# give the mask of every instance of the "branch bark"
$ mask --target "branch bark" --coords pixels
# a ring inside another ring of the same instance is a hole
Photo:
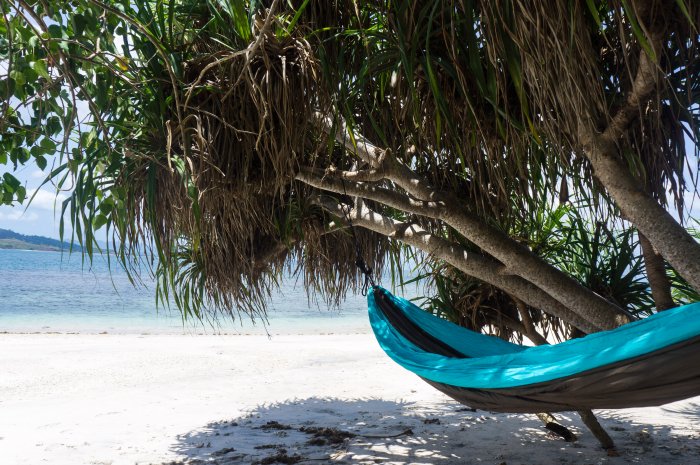
[[[536,345],[548,344],[547,340],[538,332],[536,330],[529,312],[524,302],[516,297],[512,297],[515,302],[520,315],[524,331],[523,334],[531,340]]]
[[[599,441],[603,449],[607,450],[609,456],[617,456],[617,452],[615,452],[615,443],[599,422],[591,410],[583,410],[577,412],[584,423]]]
[[[452,265],[469,275],[500,288],[512,295],[516,295],[529,305],[558,317],[587,333],[599,331],[601,328],[567,308],[548,294],[522,278],[504,273],[504,266],[491,258],[468,251],[459,245],[437,236],[433,235],[416,225],[397,221],[373,211],[359,201],[349,215],[353,224],[401,241],[420,249]],[[329,212],[341,218],[343,217],[343,210],[336,200],[326,197],[318,197],[315,202]]]
[[[664,259],[654,248],[650,241],[643,234],[638,233],[647,276],[656,308],[660,311],[672,308],[676,306],[672,298],[670,282],[666,273],[666,269]]]
[[[599,296],[547,263],[523,246],[514,241],[502,232],[486,224],[477,216],[461,209],[457,201],[433,189],[428,197],[434,200],[419,200],[397,191],[370,184],[358,183],[329,175],[321,170],[303,167],[297,175],[297,179],[312,186],[328,191],[356,196],[379,202],[396,209],[444,221],[455,229],[466,238],[506,265],[500,273],[516,275],[532,283],[549,294],[557,301],[598,327],[604,329],[611,329],[629,321],[628,315],[618,307]],[[414,193],[427,193],[426,184],[419,179],[402,177],[395,172],[395,168],[389,168],[376,166],[384,171],[388,178],[401,186],[405,185],[414,190]],[[410,170],[405,166],[401,171]],[[399,166],[397,161],[392,166]]]

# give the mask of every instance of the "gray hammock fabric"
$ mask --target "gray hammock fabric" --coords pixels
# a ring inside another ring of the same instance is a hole
[[[592,409],[608,409],[658,405],[700,394],[700,304],[692,304],[665,311],[616,329],[549,346],[525,347],[468,330],[434,316],[378,286],[373,286],[367,296],[371,324],[380,346],[394,360],[455,400],[472,407],[491,411],[532,413]]]

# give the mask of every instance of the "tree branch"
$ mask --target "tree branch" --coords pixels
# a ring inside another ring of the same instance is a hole
[[[638,233],[639,241],[642,251],[647,277],[657,311],[667,310],[676,306],[672,296],[670,280],[666,274],[666,266],[663,258],[654,248],[647,238],[642,233]]]
[[[314,187],[324,190],[363,198],[379,202],[396,209],[437,219],[441,219],[445,212],[445,204],[440,202],[416,200],[400,192],[371,184],[367,184],[350,181],[345,181],[319,169],[302,167],[297,175],[296,179]]]
[[[348,126],[343,118],[334,119],[331,115],[324,115],[316,112],[315,116],[321,127],[326,133],[333,136],[336,141],[344,146],[349,152],[354,154],[374,168],[379,167],[379,157],[381,156],[382,150],[377,147],[361,135],[355,134]]]
[[[516,297],[512,296],[521,318],[523,329],[522,333],[532,341],[536,345],[548,344],[547,340],[538,332],[534,326],[531,316],[524,302]]]
[[[338,170],[334,168],[329,168],[325,172],[333,176],[344,180],[356,182],[379,182],[386,179],[386,173],[384,170],[375,168],[365,170],[349,171]]]
[[[356,155],[371,166],[378,172],[384,175],[383,179],[389,179],[417,199],[429,201],[436,201],[442,194],[436,190],[425,180],[397,159],[389,149],[381,149],[373,144],[361,134],[350,131],[342,118],[337,126],[333,126],[333,120],[330,116],[323,118],[319,117],[322,129],[340,143],[344,145],[349,152]]]
[[[390,151],[377,148],[366,137],[350,132],[348,137],[344,131],[350,131],[342,119],[333,132],[333,118],[319,118],[323,129],[376,169],[384,173],[387,179],[393,182],[406,191],[411,196],[429,203],[416,203],[405,205],[406,197],[400,199],[404,206],[392,205],[393,207],[444,221],[469,240],[505,264],[508,272],[518,275],[538,286],[567,307],[605,329],[611,329],[628,322],[632,319],[630,315],[616,305],[591,291],[564,273],[550,265],[524,246],[514,241],[503,232],[487,224],[480,218],[461,205],[461,200],[445,192],[434,189],[428,182],[394,157]],[[406,209],[407,205],[413,208],[421,207],[419,212],[415,209]],[[348,140],[359,141],[353,144],[348,144]],[[359,192],[353,195],[363,196]],[[327,189],[336,192],[340,191],[333,189]]]
[[[511,294],[516,295],[529,305],[558,317],[587,333],[599,331],[600,328],[568,309],[536,286],[519,277],[503,273],[504,266],[491,258],[468,251],[461,246],[429,233],[417,225],[394,220],[371,210],[359,200],[349,216],[353,224],[371,230],[388,237],[399,240],[424,251],[439,259],[443,260],[467,274],[497,287]],[[315,202],[325,210],[343,219],[343,210],[336,200],[325,196],[317,198]]]
[[[581,285],[537,256],[528,249],[514,241],[501,231],[488,225],[477,216],[459,207],[456,200],[449,202],[445,201],[446,196],[439,193],[432,196],[438,200],[432,201],[416,200],[400,192],[370,184],[347,182],[327,174],[321,170],[302,167],[297,176],[298,180],[323,190],[355,196],[379,202],[396,209],[444,221],[465,237],[506,265],[502,272],[517,275],[531,282],[549,294],[565,306],[602,329],[610,329],[629,321],[629,317],[619,308]],[[408,180],[400,179],[401,184]],[[391,181],[399,179],[392,176]]]
[[[618,110],[606,129],[603,136],[610,140],[615,141],[622,137],[629,127],[635,116],[640,115],[642,106],[656,88],[657,81],[657,77],[659,73],[658,64],[651,59],[646,52],[642,51],[640,55],[638,69],[632,85],[632,89],[628,97],[624,106]],[[659,50],[660,37],[652,37],[649,43],[655,45],[655,50]]]

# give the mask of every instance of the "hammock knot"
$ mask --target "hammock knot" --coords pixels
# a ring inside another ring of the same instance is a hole
[[[362,296],[366,296],[368,292],[370,286],[375,287],[376,285],[373,278],[373,270],[366,264],[364,260],[359,253],[355,262],[356,265],[365,276],[364,282],[361,291]]]

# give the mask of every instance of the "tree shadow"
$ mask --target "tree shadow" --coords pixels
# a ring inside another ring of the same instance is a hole
[[[509,465],[528,464],[548,465],[573,464],[662,463],[666,465],[700,463],[700,436],[695,432],[678,433],[671,426],[654,426],[639,424],[614,412],[606,412],[598,417],[616,442],[621,457],[608,457],[575,414],[557,414],[558,418],[580,438],[577,442],[569,443],[551,435],[533,415],[513,414],[500,414],[471,410],[450,401],[424,406],[416,404],[373,399],[342,400],[329,398],[308,398],[261,406],[244,416],[210,424],[180,436],[172,449],[180,459],[169,463],[175,465],[217,464],[222,465],[235,464],[316,463],[351,464],[505,464]],[[697,418],[696,410],[688,413]]]

